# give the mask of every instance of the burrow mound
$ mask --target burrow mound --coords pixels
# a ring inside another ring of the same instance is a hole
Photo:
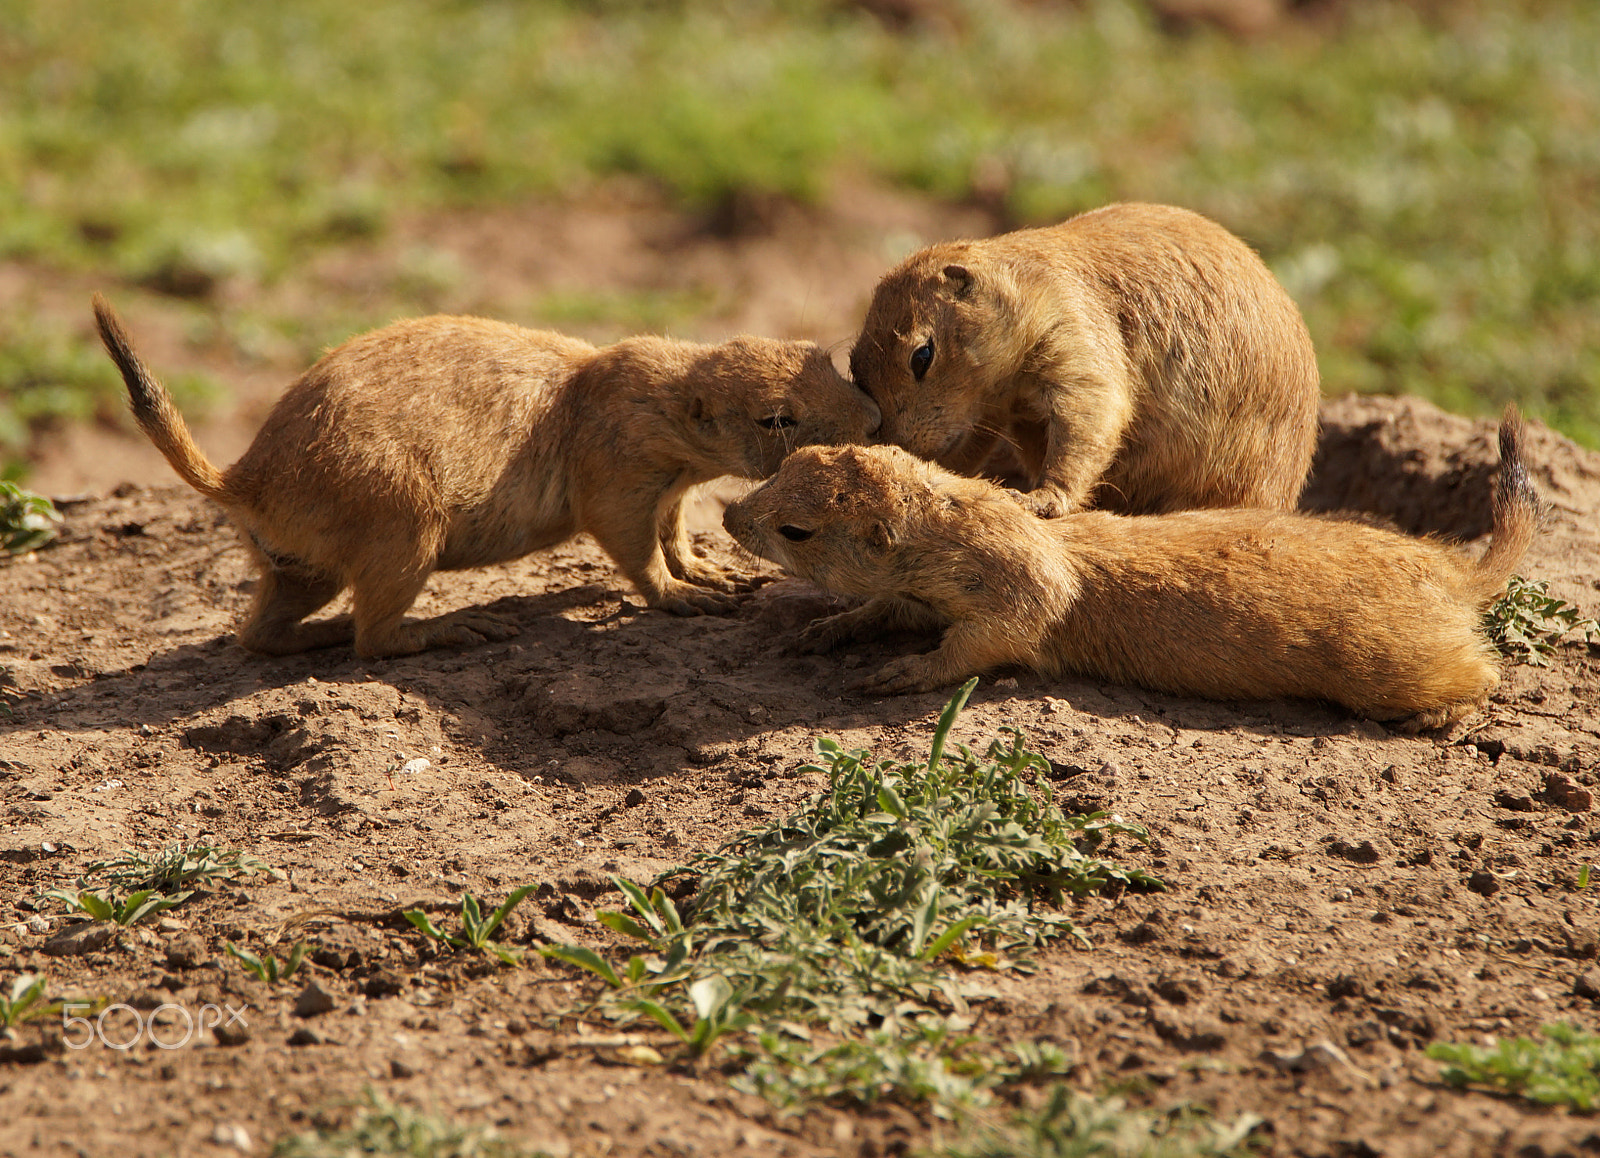
[[[1495,422],[1452,415],[1421,399],[1350,395],[1323,402],[1322,430],[1310,478],[1301,500],[1301,509],[1313,512],[1353,511],[1381,515],[1405,532],[1471,540],[1490,532],[1492,525],[1491,497],[1498,460]],[[1577,516],[1580,523],[1600,502],[1600,457],[1541,425],[1528,424],[1523,451],[1530,474],[1555,517]]]

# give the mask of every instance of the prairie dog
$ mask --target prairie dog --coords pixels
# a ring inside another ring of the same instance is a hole
[[[224,472],[206,460],[168,394],[140,361],[116,313],[98,294],[93,303],[102,340],[125,380],[136,421],[185,481],[228,511],[261,575],[253,605],[237,635],[244,648],[275,656],[352,641],[362,656],[397,655],[512,635],[506,624],[477,610],[417,622],[405,616],[432,572],[510,561],[588,530],[653,607],[684,615],[726,609],[733,578],[693,555],[679,514],[688,487],[724,475],[765,478],[796,445],[864,440],[878,425],[877,408],[838,373],[815,344],[740,336],[717,346],[640,336],[600,349],[565,336],[472,317],[435,316],[402,321],[357,337],[320,358],[280,399],[242,457]],[[346,587],[353,588],[352,615],[302,624]]]
[[[1309,470],[1316,437],[1319,375],[1311,340],[1298,308],[1252,249],[1220,225],[1196,213],[1169,206],[1125,202],[1087,212],[1056,226],[931,246],[913,254],[879,281],[849,360],[853,378],[883,409],[880,438],[964,475],[977,473],[999,443],[1009,447],[1032,489],[1016,498],[1046,518],[1089,506],[1134,515],[1219,506],[1293,509]]]
[[[893,447],[810,448],[796,452],[769,481],[725,510],[724,525],[743,546],[832,591],[882,597],[806,629],[818,649],[892,628],[945,630],[934,652],[898,658],[864,681],[863,690],[891,693],[931,690],[1001,665],[1022,665],[1052,676],[1074,673],[1186,695],[1232,700],[1288,696],[1337,702],[1362,715],[1435,728],[1462,716],[1498,683],[1497,667],[1479,621],[1525,551],[1541,518],[1540,503],[1520,460],[1520,420],[1509,409],[1500,429],[1501,468],[1495,492],[1493,543],[1476,561],[1435,540],[1417,539],[1359,523],[1250,508],[1129,517],[1090,511],[1047,521],[1035,518],[994,483],[960,477]]]

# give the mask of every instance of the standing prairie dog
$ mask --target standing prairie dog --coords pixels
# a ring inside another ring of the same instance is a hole
[[[1002,441],[1017,459],[1032,490],[1017,497],[1038,514],[1049,517],[1090,506],[1133,515],[1220,506],[1293,509],[1309,469],[1316,439],[1319,375],[1311,340],[1297,307],[1256,254],[1229,231],[1201,215],[1171,206],[1126,203],[1087,212],[1056,226],[931,246],[909,257],[879,281],[849,360],[853,379],[882,407],[881,439],[963,474],[975,474]]]
[[[1178,694],[1227,699],[1289,696],[1334,701],[1373,719],[1409,719],[1412,728],[1439,727],[1464,714],[1499,682],[1494,656],[1480,628],[1480,614],[1499,593],[1536,532],[1541,507],[1520,460],[1518,418],[1509,410],[1500,428],[1501,468],[1495,492],[1493,543],[1476,561],[1437,541],[1417,539],[1359,523],[1256,509],[1197,511],[1131,517],[1091,511],[1040,521],[991,482],[960,477],[893,447],[808,448],[792,455],[769,481],[725,510],[724,525],[742,545],[831,591],[882,597],[807,629],[818,648],[892,629],[946,630],[936,651],[897,659],[863,682],[863,690],[892,693],[930,690],[1002,665],[1021,665],[1055,677],[1071,672]]]
[[[692,554],[679,507],[688,487],[724,475],[765,478],[796,445],[863,441],[879,424],[875,405],[845,380],[815,344],[742,337],[714,346],[642,336],[600,349],[557,334],[477,318],[438,316],[402,321],[354,338],[321,358],[280,399],[242,458],[224,472],[204,458],[168,394],[139,360],[114,310],[97,294],[93,303],[102,340],[125,380],[137,422],[185,481],[228,511],[261,573],[253,605],[237,635],[244,648],[275,656],[352,641],[361,656],[397,655],[513,634],[498,618],[476,610],[416,622],[405,617],[432,572],[510,561],[588,530],[652,606],[683,615],[726,609],[733,578]],[[302,624],[346,587],[353,588],[352,615]]]

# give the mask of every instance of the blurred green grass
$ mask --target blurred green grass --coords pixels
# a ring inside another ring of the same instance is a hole
[[[1591,0],[1457,0],[1424,8],[1398,0],[1364,0],[1249,44],[1204,30],[1172,36],[1135,2],[1088,0],[1076,5],[947,0],[935,25],[893,32],[853,5],[823,0],[646,3],[642,0],[373,0],[354,6],[326,0],[137,0],[111,9],[90,0],[0,0],[0,255],[48,267],[103,272],[169,292],[202,296],[228,278],[273,283],[328,243],[381,235],[396,212],[583,195],[610,174],[636,174],[682,205],[706,209],[750,193],[820,201],[845,171],[994,206],[1013,224],[1044,223],[1116,198],[1173,201],[1213,215],[1259,247],[1307,313],[1328,389],[1419,393],[1455,411],[1487,413],[1509,398],[1592,447],[1600,438],[1600,7]],[[76,355],[30,354],[26,343],[0,363],[0,413],[34,358],[67,394],[84,389]],[[31,414],[12,402],[3,455]],[[587,316],[605,301],[579,295],[571,308]]]

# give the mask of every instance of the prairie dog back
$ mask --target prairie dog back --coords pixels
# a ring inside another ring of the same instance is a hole
[[[1085,674],[1176,693],[1226,699],[1289,696],[1329,700],[1378,719],[1409,719],[1415,727],[1441,726],[1470,710],[1499,680],[1479,619],[1529,545],[1541,507],[1521,465],[1516,415],[1509,412],[1501,427],[1503,464],[1496,492],[1494,541],[1478,560],[1436,541],[1416,539],[1360,524],[1282,512],[1241,509],[1130,517],[1092,511],[1041,522],[991,483],[958,477],[893,447],[815,448],[797,453],[768,483],[728,509],[724,524],[744,546],[833,591],[876,597],[863,607],[812,625],[806,639],[820,650],[891,627],[945,631],[935,652],[895,660],[861,685],[868,691],[931,690],[1003,664],[1022,665],[1050,675]]]
[[[882,439],[964,474],[978,473],[998,445],[1006,446],[1027,475],[1029,508],[1046,517],[1091,506],[1128,514],[1229,506],[1293,509],[1309,469],[1316,437],[1319,376],[1311,340],[1296,305],[1253,251],[1225,228],[1198,214],[1170,206],[1128,203],[1096,209],[1055,226],[930,246],[906,259],[879,282],[851,356],[852,377],[883,409]]]
[[[271,655],[353,641],[362,656],[392,655],[513,635],[514,628],[491,614],[470,610],[425,621],[407,620],[406,613],[433,571],[507,561],[589,530],[652,606],[682,615],[726,610],[740,578],[694,554],[682,524],[681,499],[687,488],[723,474],[763,478],[797,445],[864,440],[878,425],[878,412],[813,343],[741,337],[714,346],[640,337],[600,349],[561,335],[478,318],[430,317],[401,321],[351,340],[323,357],[288,389],[237,464],[219,471],[196,446],[171,398],[144,366],[113,309],[97,294],[94,307],[103,342],[123,375],[140,426],[185,480],[229,511],[260,574],[255,601],[238,634],[242,646]],[[351,615],[303,623],[348,586],[354,595]]]

